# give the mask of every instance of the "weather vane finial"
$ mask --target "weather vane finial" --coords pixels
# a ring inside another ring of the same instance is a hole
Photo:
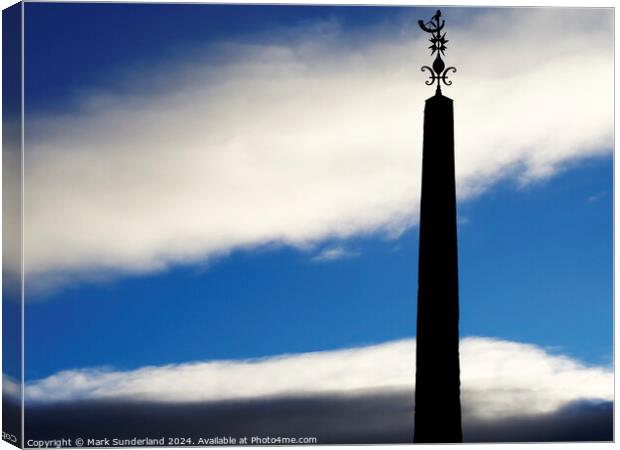
[[[432,66],[423,66],[420,70],[430,72],[430,79],[426,81],[426,85],[431,85],[437,82],[437,94],[441,94],[441,81],[446,85],[451,85],[452,83],[447,76],[450,71],[457,72],[455,67],[446,67],[442,57],[447,48],[445,44],[449,41],[445,39],[446,33],[440,33],[445,24],[445,20],[441,19],[441,11],[437,10],[436,14],[432,17],[430,21],[426,23],[419,19],[418,24],[422,30],[432,35],[430,41],[432,45],[428,47],[433,51],[430,55],[437,54]]]

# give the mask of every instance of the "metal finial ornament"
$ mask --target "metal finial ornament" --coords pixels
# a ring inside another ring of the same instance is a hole
[[[430,72],[429,80],[424,81],[426,85],[432,85],[437,81],[437,94],[441,94],[441,83],[447,86],[452,84],[447,75],[450,71],[457,72],[455,67],[446,67],[442,57],[447,48],[445,44],[450,41],[445,39],[446,33],[441,33],[446,21],[441,18],[441,11],[439,9],[429,22],[418,21],[420,28],[424,31],[432,34],[430,41],[432,45],[428,48],[432,50],[431,55],[437,54],[431,68],[430,66],[423,66],[420,70]]]

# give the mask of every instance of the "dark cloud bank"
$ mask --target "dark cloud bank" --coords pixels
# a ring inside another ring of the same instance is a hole
[[[228,436],[236,437],[249,436],[317,437],[319,444],[411,443],[413,439],[413,396],[409,393],[379,393],[356,396],[306,397],[206,403],[162,403],[114,400],[98,401],[79,401],[27,406],[25,419],[26,439],[95,438],[173,437],[208,438]],[[464,405],[464,436],[466,442],[543,442],[566,441],[613,441],[613,404],[609,402],[584,402],[572,403],[554,413],[535,416],[523,416],[486,420],[470,417]]]

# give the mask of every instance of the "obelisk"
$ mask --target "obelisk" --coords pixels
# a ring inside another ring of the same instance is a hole
[[[453,100],[442,95],[441,84],[450,85],[447,75],[450,71],[457,71],[452,67],[446,68],[443,59],[447,41],[442,33],[445,23],[441,18],[441,12],[437,11],[430,22],[419,21],[420,27],[426,32],[431,33],[430,48],[436,56],[432,67],[424,66],[421,70],[430,72],[430,79],[425,82],[428,86],[436,83],[435,96],[425,100],[421,206],[420,215],[416,371],[414,443],[447,443],[462,442],[460,391],[458,265],[455,178]]]

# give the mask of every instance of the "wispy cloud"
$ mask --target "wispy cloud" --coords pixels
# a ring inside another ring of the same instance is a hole
[[[27,383],[25,393],[27,402],[36,403],[117,398],[128,400],[145,400],[163,402],[209,402],[227,400],[286,397],[304,395],[339,395],[365,392],[415,391],[415,340],[408,339],[370,346],[340,350],[279,356],[247,361],[229,360],[146,367],[131,371],[92,369],[63,371],[44,379]],[[464,338],[461,344],[462,398],[469,417],[496,417],[546,413],[557,410],[574,401],[594,399],[609,401],[613,399],[613,373],[607,368],[585,366],[566,356],[553,355],[534,345],[487,338]]]
[[[470,219],[468,217],[462,216],[459,215],[457,218],[457,224],[460,225],[466,225],[470,223]]]
[[[588,203],[594,203],[602,199],[607,193],[606,191],[602,191],[592,195],[587,198]]]
[[[231,250],[273,242],[296,246],[368,233],[395,235],[417,222],[420,184],[423,100],[433,93],[424,84],[418,67],[429,62],[426,42],[413,21],[360,36],[334,23],[324,28],[311,27],[290,30],[289,39],[221,45],[217,66],[195,54],[191,63],[176,62],[174,69],[158,66],[157,73],[170,84],[119,95],[110,86],[106,94],[84,97],[81,111],[47,117],[27,117],[25,230],[25,262],[30,290],[81,278],[161,270],[173,264],[203,261]],[[524,9],[491,11],[450,29],[450,62],[459,68],[448,94],[456,99],[456,161],[459,198],[471,198],[505,176],[519,176],[525,182],[554,174],[566,162],[612,151],[613,83],[612,12],[604,9]],[[19,270],[17,259],[4,262],[8,270]],[[134,74],[140,87],[144,73]]]
[[[319,262],[327,262],[339,260],[348,258],[352,258],[360,256],[359,252],[348,249],[345,247],[340,245],[336,245],[338,246],[329,247],[322,250],[316,255],[312,259],[312,261]]]

